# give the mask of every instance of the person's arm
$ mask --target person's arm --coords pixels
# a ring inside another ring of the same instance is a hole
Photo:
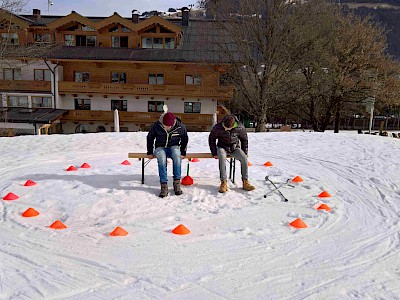
[[[243,126],[240,131],[239,139],[240,139],[241,144],[241,148],[247,156],[248,154],[248,138],[246,130]]]
[[[181,124],[181,144],[180,148],[181,154],[182,156],[186,156],[188,141],[188,137],[187,130],[185,125]]]
[[[155,130],[155,125],[153,125],[148,133],[147,138],[147,155],[153,155],[154,149]]]
[[[217,137],[215,129],[215,126],[211,131],[209,137],[209,145],[211,153],[214,157],[217,156],[217,148],[216,143]]]

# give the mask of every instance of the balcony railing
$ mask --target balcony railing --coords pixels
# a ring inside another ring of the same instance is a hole
[[[13,92],[32,92],[30,91],[39,92],[51,92],[51,82],[49,81],[17,80],[0,80],[0,91]]]
[[[91,93],[104,94],[116,94],[143,95],[153,95],[185,97],[207,97],[230,100],[233,95],[233,87],[207,87],[192,85],[160,85],[138,84],[105,83],[91,82],[74,82],[60,81],[58,89],[60,94],[75,93],[75,94],[82,93],[93,94]]]
[[[114,111],[100,111],[78,110],[70,110],[67,114],[63,116],[62,121],[85,122],[113,122],[114,118]],[[133,112],[119,111],[119,118],[120,122],[133,123],[140,125],[149,125],[153,123],[159,119],[161,113],[143,112]],[[201,127],[207,126],[211,126],[213,123],[213,115],[211,114],[176,113],[175,115],[180,118],[185,125],[193,127],[197,126]]]

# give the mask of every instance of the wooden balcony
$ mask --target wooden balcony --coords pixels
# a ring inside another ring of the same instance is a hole
[[[216,98],[222,100],[230,100],[233,96],[233,87],[207,87],[192,85],[161,85],[139,84],[125,84],[109,83],[87,82],[74,82],[60,81],[58,90],[60,94],[101,94],[105,95],[110,94],[115,94],[122,95],[124,94],[138,96],[142,95],[153,96],[188,97],[203,97]]]
[[[100,111],[78,110],[70,110],[67,114],[62,117],[61,121],[86,122],[113,122],[114,118],[114,111]],[[147,126],[158,120],[160,116],[160,113],[141,112],[133,112],[119,111],[119,118],[121,123],[133,123],[139,125]],[[211,126],[213,122],[213,114],[203,114],[183,113],[185,114],[176,113],[175,115],[179,117],[185,125],[192,128],[199,127]]]
[[[50,93],[51,91],[51,83],[50,81],[46,81],[14,80],[0,80],[0,91],[11,92],[43,92]]]

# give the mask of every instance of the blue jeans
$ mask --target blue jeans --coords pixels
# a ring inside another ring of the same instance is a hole
[[[156,148],[153,155],[157,158],[159,175],[160,179],[160,183],[168,183],[167,172],[167,158],[171,158],[173,162],[173,180],[181,180],[181,154],[179,146],[173,146],[168,148],[160,147]]]

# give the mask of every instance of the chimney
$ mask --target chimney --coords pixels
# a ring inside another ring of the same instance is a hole
[[[139,22],[139,15],[137,10],[135,9],[133,10],[132,11],[132,22],[136,24],[140,23]]]
[[[189,24],[189,9],[187,7],[183,7],[181,8],[182,14],[182,26],[183,26],[187,27]]]
[[[38,9],[33,9],[33,15],[34,19],[38,20],[39,19],[41,18],[41,11]]]

